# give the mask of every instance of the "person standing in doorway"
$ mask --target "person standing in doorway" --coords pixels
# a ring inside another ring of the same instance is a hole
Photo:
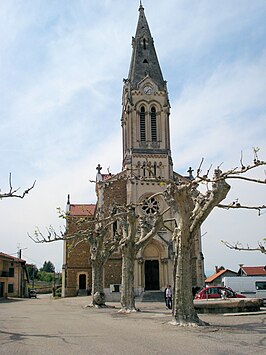
[[[172,290],[171,285],[168,285],[166,291],[166,304],[168,308],[168,309],[172,309]]]

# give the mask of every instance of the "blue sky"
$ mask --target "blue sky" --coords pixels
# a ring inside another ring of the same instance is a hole
[[[51,260],[59,271],[62,263],[62,243],[50,245],[36,245],[26,236],[38,226],[42,229],[51,224],[58,228],[62,222],[57,218],[56,207],[65,207],[67,194],[71,193],[71,203],[95,203],[94,187],[88,179],[94,179],[98,162],[113,173],[121,170],[121,99],[123,78],[127,78],[131,54],[131,37],[135,35],[139,1],[119,0],[63,0],[1,0],[0,5],[0,97],[1,163],[0,186],[2,191],[8,190],[8,174],[12,172],[14,187],[26,188],[36,179],[36,187],[25,200],[8,199],[0,201],[1,225],[1,251],[11,254],[15,253],[19,244],[26,260],[41,266],[45,260]],[[171,145],[175,171],[185,174],[188,167],[197,168],[203,156],[207,166],[223,164],[224,169],[238,166],[241,150],[247,163],[252,160],[252,146],[260,147],[260,157],[266,159],[265,131],[266,127],[266,1],[227,0],[219,1],[167,0],[160,2],[145,0],[143,4],[150,27],[165,80],[167,80],[171,106]],[[239,262],[248,265],[265,265],[265,255],[229,251],[221,244],[220,239],[256,245],[258,240],[265,237],[266,214],[258,217],[256,212],[216,210],[203,226],[203,248],[206,270],[212,270],[216,264],[237,270]],[[265,204],[265,187],[234,182],[228,201],[239,198],[242,203]],[[257,175],[265,178],[263,169]]]

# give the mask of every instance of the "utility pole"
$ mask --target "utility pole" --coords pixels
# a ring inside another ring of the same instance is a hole
[[[53,297],[55,297],[55,293],[56,279],[56,272],[54,268],[54,282],[53,293]]]
[[[22,250],[26,250],[28,248],[21,248],[19,242],[17,248],[18,248],[17,255],[17,256],[20,260],[22,257]]]
[[[22,297],[23,291],[23,284],[24,280],[23,282],[24,274],[22,267],[21,270],[18,280],[19,285],[18,283],[18,285],[20,297]],[[21,249],[20,244],[18,244],[18,248],[17,257],[20,259],[22,259],[22,250],[28,249],[26,248]]]

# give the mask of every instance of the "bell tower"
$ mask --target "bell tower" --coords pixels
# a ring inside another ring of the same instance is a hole
[[[123,169],[132,172],[140,178],[147,178],[168,179],[173,177],[173,171],[170,147],[169,117],[170,113],[170,106],[167,89],[166,82],[163,77],[155,49],[154,43],[144,11],[142,4],[140,2],[139,15],[135,37],[132,38],[132,54],[128,77],[124,81],[122,101],[122,116],[123,154]]]

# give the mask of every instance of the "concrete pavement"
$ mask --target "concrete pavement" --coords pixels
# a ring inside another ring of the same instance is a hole
[[[87,354],[181,354],[231,354],[266,354],[266,314],[249,315],[244,317],[229,315],[201,314],[201,319],[210,323],[211,327],[185,328],[174,327],[168,323],[171,319],[171,311],[165,309],[164,303],[137,303],[137,306],[143,311],[130,314],[118,314],[119,303],[109,303],[112,308],[101,309],[83,308],[91,301],[90,297],[69,298],[55,300],[48,296],[40,296],[36,299],[22,299],[4,302],[0,302],[0,353],[6,355],[28,355],[33,354],[42,355],[48,353],[54,355],[82,353]]]

